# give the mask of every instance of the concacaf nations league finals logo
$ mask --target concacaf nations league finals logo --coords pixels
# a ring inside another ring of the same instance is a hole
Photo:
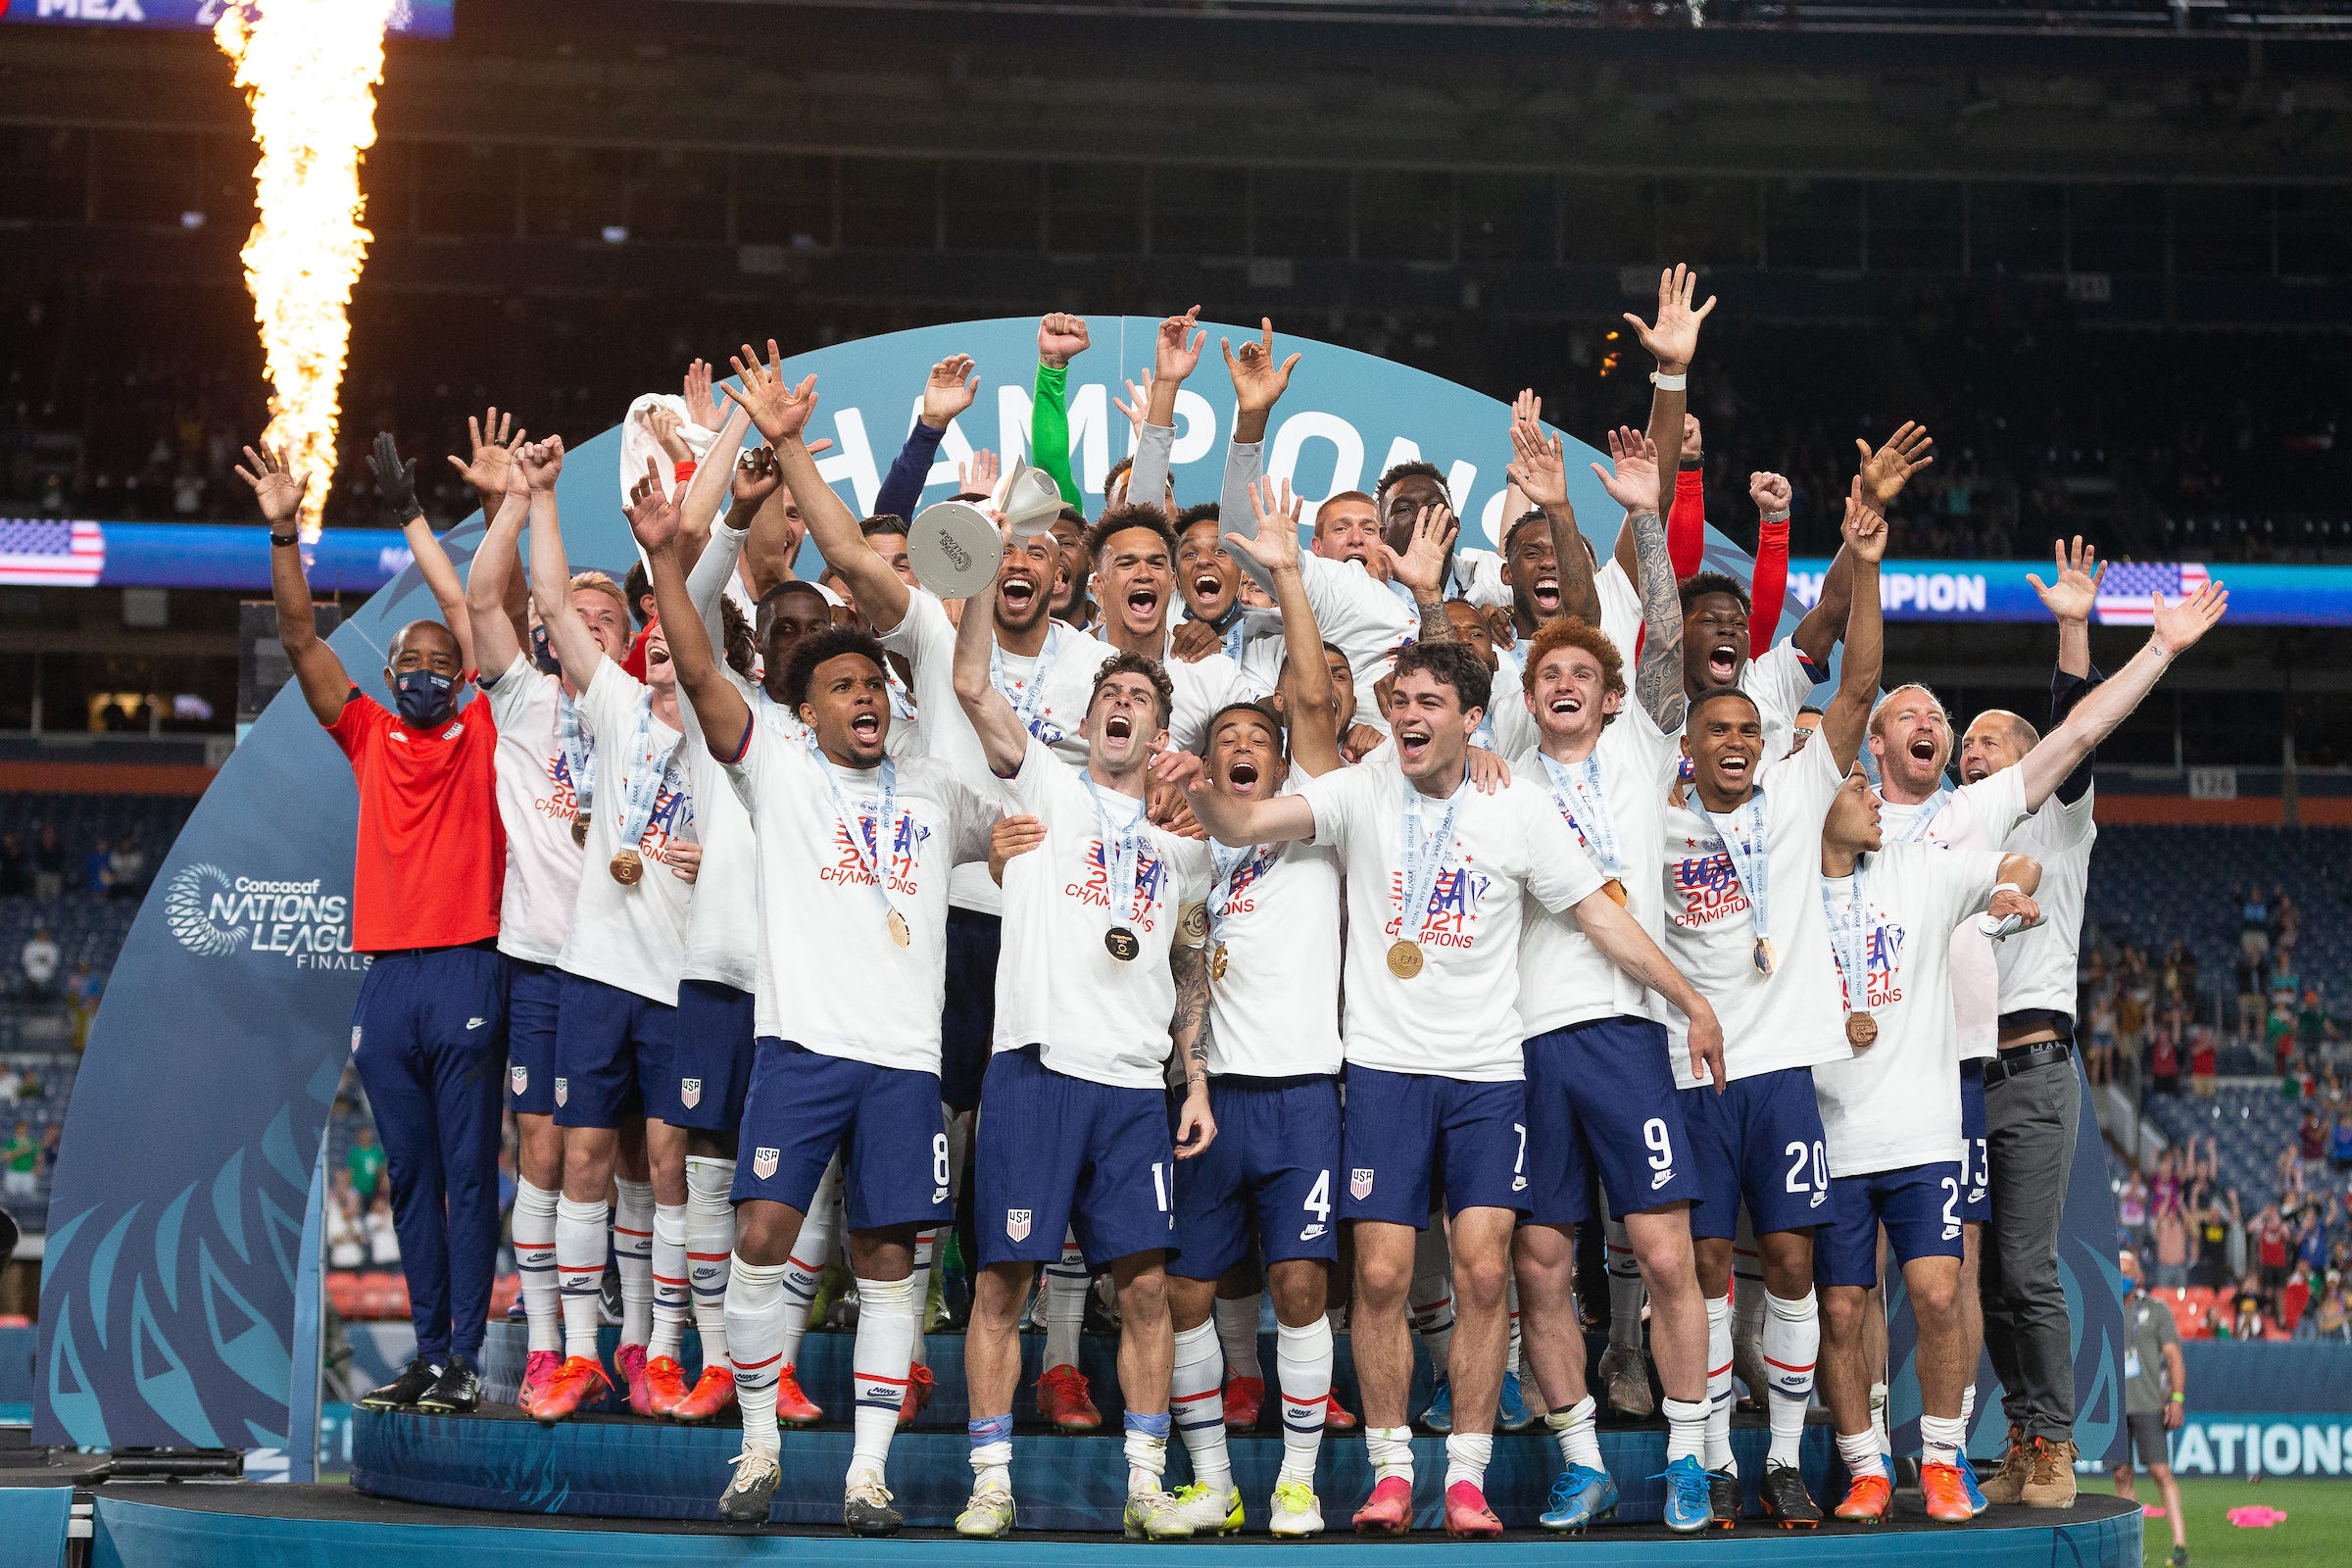
[[[171,879],[165,895],[165,915],[174,939],[199,957],[224,957],[242,951],[280,955],[302,969],[365,969],[368,958],[350,950],[350,897],[324,891],[320,880],[273,880],[234,877],[209,861],[181,867]]]

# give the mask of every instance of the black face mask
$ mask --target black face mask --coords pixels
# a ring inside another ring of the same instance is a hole
[[[546,673],[559,676],[563,673],[560,662],[552,650],[546,628],[544,624],[534,626],[531,630],[531,655],[534,665]]]
[[[415,727],[427,728],[437,725],[450,715],[455,706],[455,678],[429,669],[415,669],[398,674],[394,681],[397,708],[403,718]]]

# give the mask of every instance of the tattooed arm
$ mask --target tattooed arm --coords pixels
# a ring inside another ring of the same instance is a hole
[[[1171,1023],[1172,1042],[1185,1069],[1186,1093],[1174,1138],[1177,1158],[1190,1158],[1205,1151],[1217,1132],[1209,1109],[1206,1058],[1209,1031],[1207,1016],[1210,985],[1207,948],[1177,944],[1171,951],[1170,961],[1176,984],[1176,1002]]]
[[[1638,558],[1644,631],[1636,670],[1637,700],[1663,731],[1670,735],[1682,726],[1686,705],[1681,604],[1665,527],[1655,510],[1636,511],[1629,519]]]

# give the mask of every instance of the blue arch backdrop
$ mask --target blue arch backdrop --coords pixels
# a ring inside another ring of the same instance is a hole
[[[124,947],[75,1086],[54,1188],[43,1280],[36,1397],[36,1441],[88,1446],[284,1447],[313,1372],[296,1322],[304,1223],[329,1106],[346,1058],[350,1011],[368,960],[348,951],[356,794],[348,765],[290,687],[263,713],[172,846]],[[1506,404],[1412,368],[1285,333],[1278,351],[1303,356],[1269,432],[1267,466],[1310,499],[1373,484],[1387,466],[1418,456],[1446,469],[1466,520],[1464,543],[1490,545],[1499,531],[1510,416]],[[821,401],[809,434],[834,440],[819,468],[862,514],[911,421],[928,366],[955,352],[976,357],[980,397],[945,438],[926,498],[944,498],[973,447],[1025,453],[1035,360],[1035,318],[1004,318],[918,329],[795,355],[790,373],[818,373]],[[1153,318],[1096,319],[1094,347],[1072,365],[1068,392],[1073,466],[1090,493],[1131,442],[1112,393],[1151,361]],[[559,489],[573,561],[621,567],[635,557],[619,508],[619,431],[575,442]],[[1253,336],[1250,328],[1211,324],[1201,370],[1179,396],[1174,480],[1185,503],[1216,499],[1234,406],[1214,339]],[[2101,1180],[2096,1214],[2077,1182],[2067,1261],[2086,1372],[2119,1359],[2115,1281],[2073,1281],[2099,1257],[2112,1277],[2112,1218]],[[391,631],[435,607],[413,566],[344,620],[332,643],[363,688],[375,690]],[[1605,553],[1621,515],[1584,465],[1601,455],[1570,438],[1569,482],[1582,523]],[[484,527],[478,513],[451,529],[444,542],[465,570]],[[1708,562],[1745,580],[1747,556],[1710,529]],[[1646,404],[1633,381],[1623,416],[1639,422]],[[1792,598],[1784,607],[1784,630],[1802,613]]]

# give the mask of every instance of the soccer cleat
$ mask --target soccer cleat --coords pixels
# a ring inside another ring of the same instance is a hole
[[[575,1356],[565,1359],[553,1375],[534,1403],[532,1413],[540,1423],[549,1424],[570,1417],[585,1403],[604,1400],[613,1393],[613,1386],[600,1361],[590,1357]]]
[[[2011,1426],[2008,1436],[2008,1445],[1994,1473],[1981,1482],[1981,1489],[1988,1503],[2006,1505],[2020,1503],[2025,1484],[2031,1472],[2033,1460],[2032,1448],[2019,1428]]]
[[[1667,1484],[1662,1521],[1669,1530],[1682,1534],[1705,1532],[1713,1523],[1712,1489],[1710,1475],[1696,1456],[1687,1455],[1672,1462],[1660,1476]]]
[[[734,1458],[735,1471],[716,1506],[723,1522],[742,1524],[764,1524],[768,1520],[771,1501],[782,1478],[776,1454],[748,1446]]]
[[[1128,1494],[1122,1520],[1126,1540],[1175,1541],[1191,1539],[1195,1529],[1180,1507],[1177,1498],[1161,1489]]]
[[[805,1394],[798,1383],[795,1365],[786,1365],[779,1375],[777,1387],[777,1418],[780,1424],[795,1427],[809,1427],[821,1421],[823,1413]]]
[[[868,1473],[852,1475],[847,1489],[844,1505],[844,1526],[852,1536],[894,1537],[903,1526],[903,1517],[892,1505],[893,1496],[879,1477]]]
[[[2052,1442],[2042,1437],[2033,1440],[2032,1469],[2021,1491],[2020,1500],[2030,1507],[2065,1509],[2075,1507],[2078,1496],[2078,1483],[2074,1467],[2078,1454],[2077,1446],[2071,1441]]]
[[[1276,1539],[1301,1539],[1321,1534],[1325,1528],[1318,1497],[1310,1485],[1293,1480],[1279,1481],[1273,1491],[1270,1506],[1269,1534]]]
[[[1598,1367],[1608,1408],[1621,1414],[1644,1420],[1655,1412],[1655,1402],[1650,1385],[1647,1357],[1640,1348],[1612,1343],[1605,1348]]]
[[[1061,1433],[1070,1434],[1094,1431],[1102,1426],[1102,1417],[1090,1396],[1088,1381],[1074,1366],[1064,1365],[1048,1369],[1037,1382],[1036,1395],[1039,1417]]]
[[[410,1408],[439,1381],[443,1368],[418,1356],[411,1361],[402,1373],[389,1382],[363,1395],[357,1402],[360,1407],[378,1411]]]
[[[1501,1525],[1487,1503],[1480,1489],[1466,1481],[1451,1485],[1446,1492],[1444,1514],[1445,1534],[1451,1539],[1497,1539],[1501,1533]]]
[[[1196,1483],[1180,1489],[1174,1494],[1175,1512],[1184,1520],[1189,1534],[1194,1536],[1232,1535],[1244,1527],[1244,1511],[1239,1489],[1229,1487],[1221,1493]]]
[[[1970,1521],[1974,1516],[1957,1465],[1924,1464],[1921,1470],[1921,1488],[1928,1517],[1935,1521],[1956,1523]]]
[[[921,1363],[912,1363],[909,1368],[908,1382],[898,1418],[898,1427],[902,1430],[911,1427],[930,1401],[934,1390],[935,1380],[929,1368]]]
[[[2168,1559],[2168,1568],[2188,1568],[2189,1556],[2186,1546],[2174,1546]]]
[[[1378,1480],[1367,1500],[1355,1513],[1352,1520],[1353,1529],[1359,1534],[1401,1536],[1409,1532],[1412,1518],[1412,1491],[1410,1482],[1398,1475]]]
[[[1710,1516],[1713,1528],[1729,1531],[1736,1528],[1742,1510],[1742,1491],[1740,1479],[1736,1472],[1727,1468],[1708,1472]]]
[[[977,1485],[956,1519],[955,1528],[959,1536],[969,1539],[1003,1539],[1014,1528],[1015,1506],[1013,1495],[1000,1483],[984,1482]]]
[[[702,1422],[713,1419],[736,1403],[735,1380],[731,1368],[724,1366],[706,1366],[697,1382],[671,1412],[673,1419],[683,1422]]]
[[[1580,1465],[1567,1468],[1552,1484],[1545,1511],[1538,1519],[1543,1529],[1565,1534],[1580,1534],[1592,1524],[1612,1516],[1620,1502],[1618,1488],[1607,1472]]]
[[[532,1414],[535,1401],[562,1363],[562,1354],[552,1350],[534,1350],[527,1353],[524,1375],[518,1388],[515,1402],[517,1408],[526,1415]]]
[[[1964,1493],[1970,1504],[1972,1515],[1983,1513],[1989,1505],[1977,1478],[1971,1461],[1963,1448],[1957,1455],[1956,1466],[1960,1474]]]
[[[481,1377],[465,1355],[453,1355],[440,1376],[428,1390],[416,1400],[416,1408],[421,1412],[436,1415],[470,1413],[479,1406],[481,1395]]]
[[[631,1413],[642,1416],[655,1414],[652,1403],[652,1392],[647,1379],[648,1353],[646,1346],[625,1344],[616,1348],[613,1367],[626,1394],[627,1406]]]
[[[665,1418],[674,1416],[678,1405],[683,1402],[690,1391],[684,1380],[682,1365],[673,1357],[665,1355],[650,1359],[645,1367],[644,1380],[648,1395],[649,1413]]]
[[[1501,1431],[1513,1433],[1524,1431],[1536,1419],[1524,1397],[1519,1373],[1506,1371],[1498,1395],[1495,1423]]]
[[[1891,1516],[1892,1487],[1883,1474],[1874,1472],[1853,1477],[1846,1496],[1834,1509],[1836,1519],[1853,1523],[1886,1523]]]
[[[1801,1472],[1795,1465],[1768,1463],[1761,1484],[1761,1499],[1766,1516],[1785,1530],[1817,1529],[1822,1522],[1822,1511],[1807,1490]]]
[[[1421,1415],[1420,1424],[1433,1433],[1449,1434],[1451,1430],[1451,1404],[1449,1380],[1442,1377],[1437,1380],[1431,1402]]]
[[[1265,1384],[1262,1378],[1231,1377],[1224,1383],[1222,1394],[1225,1425],[1230,1432],[1245,1432],[1253,1430],[1259,1425],[1265,1397]]]
[[[1336,1394],[1328,1394],[1326,1400],[1325,1428],[1327,1432],[1353,1432],[1359,1424],[1357,1417],[1338,1400]]]

